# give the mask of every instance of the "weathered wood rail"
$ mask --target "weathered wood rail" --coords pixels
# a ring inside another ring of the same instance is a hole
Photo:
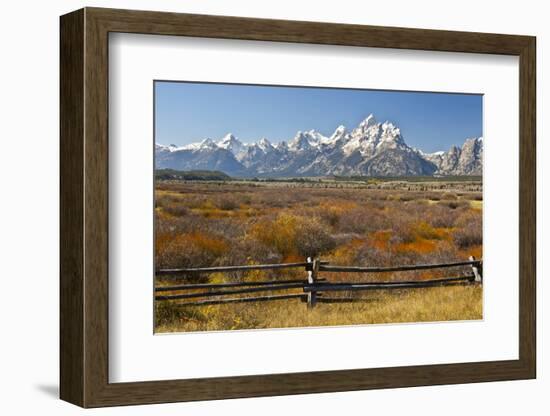
[[[335,298],[324,298],[322,292],[349,292],[371,290],[415,289],[451,285],[482,284],[482,261],[470,256],[468,261],[442,263],[380,267],[344,266],[331,266],[328,262],[309,258],[306,262],[197,268],[163,269],[156,272],[156,276],[173,276],[204,273],[264,270],[274,270],[294,268],[303,268],[307,274],[305,279],[270,280],[250,282],[179,284],[155,287],[155,301],[171,301],[191,299],[201,299],[190,302],[176,303],[180,306],[191,306],[214,305],[234,303],[271,301],[297,299],[307,303],[309,308],[313,308],[319,302],[349,302],[355,299]],[[427,280],[378,281],[374,282],[331,282],[319,277],[319,272],[342,273],[382,273],[463,267],[469,266],[470,272],[454,277],[446,277]],[[255,294],[267,292],[287,291],[301,289],[303,293],[267,294],[269,295],[223,298],[229,295]],[[192,291],[188,293],[178,293]]]

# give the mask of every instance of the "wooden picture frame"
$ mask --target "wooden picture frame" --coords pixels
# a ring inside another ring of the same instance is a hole
[[[60,94],[61,165],[60,328],[60,395],[62,399],[83,407],[92,407],[313,393],[536,378],[535,273],[536,234],[535,67],[536,42],[535,37],[292,21],[92,8],[86,8],[62,16],[60,22],[61,37],[60,42],[61,89]],[[507,55],[518,56],[520,69],[519,114],[520,125],[519,290],[519,359],[515,360],[298,373],[123,383],[109,383],[108,374],[108,170],[108,36],[110,32],[305,43]]]

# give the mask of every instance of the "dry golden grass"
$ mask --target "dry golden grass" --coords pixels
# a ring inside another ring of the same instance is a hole
[[[482,319],[482,290],[480,286],[449,286],[443,287],[394,291],[374,291],[361,295],[354,303],[320,303],[313,309],[307,310],[305,304],[298,300],[291,300],[255,303],[203,306],[179,307],[168,304],[158,305],[156,332],[175,332],[273,328],[306,327],[417,322],[464,320],[475,320]]]

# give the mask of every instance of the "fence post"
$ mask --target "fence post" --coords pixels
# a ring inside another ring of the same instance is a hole
[[[306,259],[308,263],[313,263],[310,265],[310,270],[308,270],[308,285],[314,285],[317,278],[318,273],[319,269],[319,260],[314,258],[313,262],[310,256]],[[313,290],[308,291],[308,297],[307,301],[309,310],[310,309],[316,306],[317,300],[317,292]]]
[[[482,282],[482,276],[480,270],[477,266],[473,265],[472,266],[472,270],[475,277],[475,282],[480,283]],[[475,261],[475,257],[474,256],[470,256],[469,259],[471,261]]]

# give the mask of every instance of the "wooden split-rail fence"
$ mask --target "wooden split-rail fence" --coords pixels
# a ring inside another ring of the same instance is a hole
[[[221,304],[299,299],[306,303],[310,309],[318,303],[352,302],[357,299],[340,297],[330,298],[324,296],[324,292],[350,292],[370,290],[382,290],[422,288],[451,285],[482,284],[482,261],[470,256],[468,261],[431,264],[408,265],[385,267],[364,267],[331,265],[324,261],[308,258],[306,262],[273,264],[176,269],[161,269],[156,272],[156,276],[169,276],[194,275],[207,273],[289,269],[303,268],[306,273],[306,279],[281,280],[271,280],[248,282],[179,284],[155,287],[155,300],[160,301],[184,300],[176,305],[187,306],[216,305]],[[439,278],[427,280],[381,281],[373,282],[331,282],[320,277],[320,272],[341,273],[380,273],[461,267],[468,267],[469,272],[459,276]],[[267,292],[295,291],[302,288],[302,293],[288,293],[257,296],[235,297],[235,295],[252,294],[256,295]]]

